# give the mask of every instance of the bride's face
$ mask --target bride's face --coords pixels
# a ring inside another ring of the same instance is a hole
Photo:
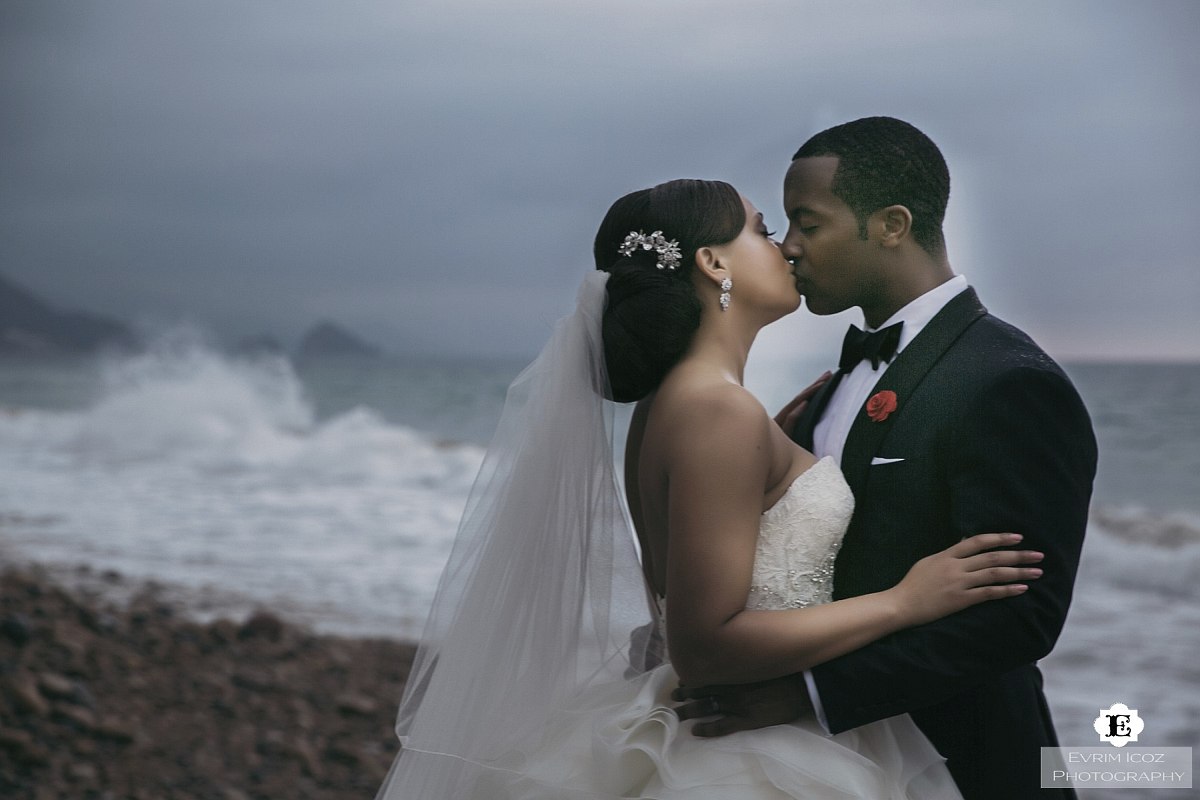
[[[767,229],[761,212],[746,198],[742,197],[747,220],[741,232],[733,241],[715,248],[719,261],[726,269],[733,283],[731,303],[762,309],[775,318],[796,310],[801,302],[791,265],[783,256],[772,232]]]

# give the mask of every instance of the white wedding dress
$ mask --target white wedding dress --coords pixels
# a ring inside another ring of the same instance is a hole
[[[478,797],[548,800],[565,797],[744,800],[869,798],[873,800],[960,798],[942,758],[906,714],[830,737],[812,720],[704,740],[691,735],[692,722],[679,722],[669,695],[679,682],[670,664],[664,664],[633,679],[590,688],[548,725],[540,751],[511,764],[512,773],[500,774]],[[803,607],[831,601],[833,563],[853,510],[853,496],[833,458],[826,457],[798,477],[777,503],[762,515],[748,608],[767,610]]]
[[[674,714],[670,693],[679,683],[670,663],[642,670],[653,650],[636,630],[665,621],[648,608],[633,535],[615,469],[611,441],[615,431],[600,338],[607,274],[596,271],[584,279],[575,313],[561,320],[540,356],[512,383],[497,431],[471,494],[402,698],[395,726],[403,747],[376,800],[612,800],[624,798],[740,800],[868,798],[878,800],[959,798],[942,759],[906,714],[828,737],[813,720],[701,740]],[[762,515],[748,608],[769,610],[809,606],[831,600],[833,563],[854,507],[851,493],[834,460],[824,458],[796,479],[777,503]]]

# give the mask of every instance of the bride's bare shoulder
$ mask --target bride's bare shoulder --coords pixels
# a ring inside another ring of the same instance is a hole
[[[700,373],[671,376],[656,393],[648,422],[668,440],[676,440],[687,446],[705,443],[710,446],[728,442],[741,446],[769,435],[771,420],[765,409],[755,396],[743,387],[723,378]]]

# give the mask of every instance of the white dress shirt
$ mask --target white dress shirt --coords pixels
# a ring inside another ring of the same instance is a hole
[[[831,455],[840,464],[844,446],[853,422],[866,402],[869,394],[889,365],[881,362],[878,369],[873,369],[869,360],[863,360],[841,379],[814,431],[814,455],[821,457]],[[969,287],[965,277],[957,275],[951,279],[920,296],[903,307],[877,328],[866,328],[866,332],[873,332],[899,322],[903,322],[896,355],[902,352],[905,348],[949,301]]]
[[[840,465],[846,440],[852,425],[859,412],[864,406],[870,393],[890,364],[881,362],[878,369],[873,368],[869,360],[863,360],[844,376],[836,388],[814,430],[814,455],[820,458],[831,454]],[[904,322],[896,352],[897,356],[952,299],[968,288],[967,278],[958,275],[920,296],[900,309],[877,328],[865,328],[869,333],[899,322]],[[817,718],[824,729],[829,733],[829,727],[811,671],[805,670],[804,675]]]

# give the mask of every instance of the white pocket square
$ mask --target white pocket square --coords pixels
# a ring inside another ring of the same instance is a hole
[[[871,466],[897,463],[905,461],[905,458],[890,458],[874,457],[871,461]]]

